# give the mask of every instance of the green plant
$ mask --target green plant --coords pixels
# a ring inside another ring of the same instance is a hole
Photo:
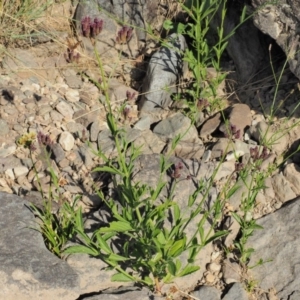
[[[199,99],[207,99],[209,104],[204,108],[209,112],[221,107],[220,99],[217,94],[217,90],[220,85],[225,79],[227,74],[221,71],[221,57],[227,46],[228,40],[235,32],[238,27],[250,17],[246,15],[246,6],[241,13],[240,22],[229,34],[225,35],[224,28],[225,19],[227,11],[226,6],[227,1],[214,0],[206,1],[191,0],[181,4],[182,9],[189,17],[189,22],[186,24],[182,23],[176,24],[168,20],[165,21],[164,26],[166,30],[175,30],[179,34],[183,34],[187,36],[191,39],[191,49],[187,49],[184,54],[184,59],[188,64],[189,68],[192,72],[193,76],[192,84],[187,91],[191,99],[187,102],[189,109],[189,114],[193,119],[199,110]],[[211,25],[218,14],[220,15],[220,24],[217,30],[217,38],[215,43],[210,42],[208,36],[210,32]],[[211,67],[215,69],[216,75],[209,79],[207,69]]]
[[[39,131],[37,135],[33,132],[23,135],[18,141],[19,145],[29,149],[30,153],[30,157],[33,165],[33,169],[35,173],[35,178],[38,184],[40,192],[44,201],[42,209],[33,204],[29,205],[32,211],[40,221],[40,227],[36,230],[40,231],[44,239],[47,248],[57,256],[61,257],[62,249],[66,242],[72,238],[75,234],[74,219],[78,211],[77,204],[80,197],[75,198],[71,204],[60,195],[59,190],[59,181],[53,168],[50,159],[51,153],[50,148],[53,144],[53,142],[48,135],[46,135]],[[48,172],[50,173],[51,181],[47,196],[41,184],[33,155],[37,148],[35,144],[37,138],[40,151],[39,157],[48,165]],[[55,213],[53,210],[53,201],[58,202],[59,207]]]
[[[204,246],[225,235],[228,231],[221,231],[213,232],[221,214],[222,206],[219,200],[208,210],[204,212],[204,203],[213,182],[213,179],[206,185],[202,182],[197,183],[197,189],[189,198],[186,212],[180,210],[179,205],[173,200],[173,196],[181,166],[177,164],[171,175],[174,179],[169,189],[169,196],[161,198],[161,194],[166,185],[162,178],[171,167],[168,157],[161,156],[159,178],[157,185],[153,187],[138,182],[133,184],[133,176],[134,164],[140,153],[134,145],[127,142],[125,130],[118,128],[116,119],[112,113],[108,95],[105,89],[107,85],[104,79],[100,86],[106,95],[107,123],[114,139],[117,155],[114,160],[107,157],[100,150],[98,154],[106,164],[97,168],[93,171],[111,173],[114,188],[117,194],[116,198],[108,198],[99,190],[99,196],[105,203],[110,212],[112,219],[106,226],[94,231],[91,237],[85,232],[83,219],[80,209],[74,219],[75,229],[82,244],[68,247],[63,254],[80,253],[86,253],[100,258],[117,272],[111,280],[139,282],[160,292],[162,284],[172,282],[174,278],[186,275],[198,270],[199,266],[195,264],[195,257]],[[190,238],[186,236],[185,230],[190,223],[195,221],[201,212],[203,215],[197,223],[197,228]],[[212,219],[211,229],[206,233],[204,229],[204,224],[208,218]],[[166,226],[167,215],[173,215],[173,220],[170,227]],[[187,252],[186,264],[182,263],[179,257]],[[181,140],[180,136],[173,140],[172,149]],[[99,60],[100,71],[103,71],[101,60]],[[199,200],[200,193],[204,193],[203,197]]]

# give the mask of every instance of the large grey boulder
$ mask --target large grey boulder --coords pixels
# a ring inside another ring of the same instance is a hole
[[[159,31],[162,27],[163,19],[161,21],[157,16],[157,9],[159,2],[158,0],[150,1],[138,1],[118,0],[114,1],[100,0],[80,0],[76,10],[74,18],[76,22],[77,33],[82,36],[82,41],[89,54],[94,54],[94,49],[96,49],[102,58],[107,57],[105,58],[118,59],[118,50],[125,56],[134,57],[138,55],[140,50],[144,49],[147,39],[147,33],[146,29],[148,24]],[[103,29],[101,33],[94,37],[95,39],[94,43],[92,43],[89,37],[83,37],[82,26],[82,22],[86,17],[90,17],[92,24],[95,18],[103,21]],[[124,26],[132,28],[132,37],[120,47],[119,46],[116,40],[117,35],[120,30]]]
[[[281,0],[269,2],[266,6],[266,0],[251,0],[252,4],[255,8],[259,8],[254,17],[254,23],[262,32],[267,34],[272,37],[285,53],[288,59],[290,70],[300,79],[300,45],[299,34],[300,12],[299,0]]]
[[[75,271],[65,262],[61,260],[47,250],[44,243],[42,235],[37,231],[29,227],[37,227],[34,216],[27,207],[29,203],[14,195],[0,193],[0,225],[1,229],[0,234],[0,282],[1,298],[8,300],[22,299],[23,300],[40,299],[51,300],[56,299],[73,300],[79,297],[80,293],[79,288],[79,279]]]
[[[149,63],[143,85],[143,90],[140,105],[141,112],[151,112],[167,108],[171,102],[171,95],[177,92],[178,89],[176,84],[184,72],[185,67],[183,60],[183,53],[187,46],[185,39],[182,35],[171,34],[168,39],[167,45],[160,48],[160,50],[153,54]]]
[[[252,237],[248,240],[247,247],[254,248],[255,252],[251,256],[249,266],[254,266],[261,258],[265,263],[250,270],[253,277],[258,283],[262,290],[267,291],[272,288],[276,288],[278,299],[287,300],[292,299],[292,295],[299,295],[295,299],[299,299],[300,289],[300,250],[300,239],[299,235],[300,227],[299,217],[300,211],[300,199],[298,198],[290,202],[274,213],[257,220],[257,224],[265,229],[255,231]]]

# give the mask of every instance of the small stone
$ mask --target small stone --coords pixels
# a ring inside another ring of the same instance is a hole
[[[71,76],[66,76],[65,78],[67,85],[71,88],[76,89],[80,89],[82,87],[83,83],[81,79],[78,76],[74,75],[69,75]]]
[[[221,269],[221,265],[214,262],[212,263],[210,263],[207,268],[208,270],[214,273],[215,272],[219,272]]]
[[[211,152],[212,154],[211,150],[206,150],[203,154],[202,158],[202,162],[208,162],[209,161],[211,157]]]
[[[193,142],[197,140],[198,140],[198,134],[196,128],[192,125],[191,124],[191,120],[187,117],[180,113],[178,113],[174,115],[173,116],[163,120],[154,127],[153,133],[157,134],[158,135],[162,138],[168,140],[168,139],[172,139],[179,135],[179,133],[182,137],[181,136],[181,141],[186,141]]]
[[[150,129],[151,121],[151,117],[149,115],[146,115],[142,116],[140,120],[134,125],[134,128],[142,131]]]
[[[80,97],[80,101],[84,103],[89,106],[92,106],[94,104],[94,100],[92,98],[88,93],[84,91],[80,91],[79,94]]]
[[[216,278],[212,273],[208,273],[205,277],[207,283],[213,283],[216,279]]]
[[[58,163],[62,161],[64,159],[65,155],[64,151],[60,144],[59,144],[56,143],[51,146],[51,150],[55,158],[56,163]]]
[[[75,142],[75,140],[73,136],[70,132],[66,131],[65,131],[63,132],[62,132],[59,138],[59,142],[62,147],[65,151],[69,151],[73,149]]]
[[[29,170],[27,167],[23,166],[18,166],[20,167],[15,167],[13,170],[16,178],[20,177],[18,176],[26,175],[28,174]]]
[[[205,150],[205,147],[200,139],[196,140],[198,141],[193,142],[179,141],[176,145],[175,149],[172,149],[172,142],[168,143],[166,149],[165,147],[164,153],[169,153],[174,150],[174,155],[185,159],[191,159],[200,160],[202,157]]]
[[[5,145],[4,148],[0,148],[0,157],[3,157],[4,158],[10,155],[15,153],[16,149],[17,148],[15,144],[11,145]]]
[[[13,180],[15,179],[15,175],[14,174],[13,169],[8,169],[4,172],[7,177]]]
[[[9,131],[9,126],[8,126],[7,122],[2,119],[0,119],[0,136],[5,136]]]
[[[53,122],[57,121],[61,122],[63,120],[64,116],[60,113],[57,111],[53,110],[50,112],[50,116],[52,120],[53,121],[55,121]]]
[[[38,115],[43,116],[48,113],[52,111],[54,109],[49,105],[43,105],[39,108]]]
[[[211,134],[215,131],[216,131],[221,122],[221,115],[222,114],[218,113],[216,115],[206,121],[205,121],[200,130],[200,137],[205,137]]]
[[[191,293],[191,296],[196,297],[191,299],[209,300],[220,300],[221,298],[221,290],[220,292],[217,288],[210,286],[200,286],[200,289]]]
[[[222,269],[224,277],[223,275],[223,277],[226,284],[230,284],[236,282],[240,282],[240,278],[241,270],[239,264],[233,261],[230,261],[232,260],[228,258],[224,260],[223,264],[224,264]]]
[[[90,127],[90,140],[93,142],[97,141],[99,132],[100,132],[101,128],[100,121],[97,120],[93,122]]]
[[[283,174],[288,181],[292,184],[291,187],[296,194],[299,195],[300,193],[300,180],[299,167],[293,163],[289,163],[291,164],[287,164],[284,169]]]
[[[272,184],[276,199],[283,203],[290,200],[295,198],[297,196],[296,195],[293,190],[292,191],[291,185],[283,175],[284,174],[280,173],[275,175],[272,177]]]
[[[63,115],[65,117],[69,119],[72,119],[74,112],[72,108],[69,104],[64,101],[60,101],[56,106],[57,111]]]
[[[68,89],[66,93],[65,94],[66,99],[70,102],[74,103],[79,101],[80,97],[79,96],[79,92],[78,90]]]
[[[224,300],[248,300],[249,298],[247,293],[243,287],[241,283],[234,283],[230,289],[225,296],[221,299]],[[277,296],[276,299],[278,299]]]

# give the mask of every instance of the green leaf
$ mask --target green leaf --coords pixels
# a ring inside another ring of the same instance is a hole
[[[104,233],[105,232],[109,232],[113,231],[120,232],[124,232],[133,230],[133,229],[130,224],[131,223],[120,221],[114,221],[112,222],[111,222],[109,227],[105,227],[100,229],[100,232]]]
[[[163,28],[166,30],[170,30],[174,28],[173,23],[171,20],[165,20],[163,24]]]
[[[135,281],[133,277],[128,274],[121,273],[117,273],[113,275],[112,274],[111,281],[116,282],[116,281],[119,282],[130,282]]]
[[[173,206],[174,219],[175,223],[176,224],[180,217],[180,211],[179,207],[177,203],[176,202]]]
[[[123,175],[123,174],[120,170],[107,166],[101,166],[103,167],[98,167],[93,170],[95,172],[107,172],[112,174]]]
[[[223,230],[225,231],[219,231],[217,232],[212,236],[205,241],[205,245],[206,245],[213,241],[229,234],[229,231]]]
[[[174,257],[179,256],[177,255],[181,254],[184,249],[186,241],[186,238],[183,238],[183,239],[176,241],[171,247],[168,254],[170,255],[168,256]]]
[[[167,265],[168,270],[171,275],[175,276],[176,272],[176,266],[174,262],[172,261],[168,261],[168,267]]]
[[[101,250],[102,250],[108,254],[112,253],[112,251],[110,247],[109,247],[107,243],[103,238],[99,232],[97,232],[96,235],[97,240]]]
[[[178,276],[180,277],[188,275],[195,272],[199,270],[200,268],[199,266],[195,266],[190,265],[186,266],[181,272],[179,272]]]
[[[153,281],[150,277],[146,276],[144,279],[144,281],[148,286],[152,286],[154,284]]]
[[[242,23],[246,20],[245,19],[247,8],[247,6],[245,5],[242,12],[240,19],[240,23]]]
[[[124,261],[129,260],[129,258],[122,256],[119,255],[114,253],[111,253],[108,258],[109,260],[116,261]]]
[[[88,254],[92,256],[98,256],[99,254],[99,252],[97,250],[89,248],[89,247],[82,245],[78,245],[74,246],[71,246],[64,250],[63,253],[66,254],[70,254],[81,253]]]

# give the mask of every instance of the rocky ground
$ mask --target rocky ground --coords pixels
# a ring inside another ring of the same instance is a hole
[[[108,60],[118,55],[119,50],[108,46],[103,57],[105,73],[114,70],[114,76],[108,80],[109,96],[114,113],[118,116],[119,126],[125,129],[128,141],[142,147],[143,155],[139,158],[135,172],[139,181],[154,185],[157,181],[159,154],[168,152],[172,138],[181,133],[188,132],[175,149],[174,166],[180,162],[183,166],[179,175],[182,179],[177,187],[176,200],[184,207],[184,201],[193,190],[193,182],[201,179],[207,180],[225,155],[215,179],[215,183],[209,194],[209,201],[214,201],[229,177],[234,182],[238,181],[237,167],[258,156],[264,155],[263,172],[273,163],[277,165],[256,198],[256,206],[252,216],[265,230],[255,232],[248,245],[256,249],[249,265],[254,265],[259,259],[274,260],[247,273],[232,254],[226,256],[221,244],[208,245],[199,258],[201,265],[201,272],[176,282],[181,298],[204,299],[298,299],[300,274],[297,265],[300,259],[296,250],[299,246],[297,239],[299,202],[297,198],[300,194],[299,165],[300,158],[298,153],[292,155],[285,163],[281,164],[284,157],[296,150],[299,144],[299,92],[298,79],[286,68],[277,92],[272,76],[247,84],[236,84],[237,79],[232,72],[226,85],[219,90],[224,102],[224,109],[212,113],[202,112],[195,125],[190,128],[191,120],[178,109],[151,110],[154,102],[169,106],[170,96],[166,91],[157,93],[157,82],[174,82],[174,78],[160,69],[155,77],[150,64],[162,60],[167,55],[162,48],[157,51],[151,48],[152,61],[130,60],[124,58],[114,61]],[[91,53],[88,39],[84,41],[85,51],[75,50],[75,44],[71,41],[66,45],[66,31],[60,31],[57,36],[27,48],[12,49],[3,55],[0,82],[0,186],[1,196],[1,227],[5,228],[1,248],[6,250],[0,255],[2,280],[1,288],[7,295],[7,299],[22,295],[24,300],[34,295],[44,299],[161,299],[144,289],[110,282],[110,273],[103,271],[104,265],[101,261],[83,256],[72,256],[66,261],[61,261],[46,250],[39,232],[25,229],[24,225],[33,224],[34,218],[24,206],[29,201],[41,206],[42,201],[33,167],[33,162],[38,172],[43,191],[47,195],[51,182],[48,162],[37,142],[33,156],[28,148],[22,147],[19,139],[30,132],[50,140],[51,164],[59,179],[60,193],[64,200],[72,202],[77,195],[82,195],[80,204],[94,220],[101,220],[101,204],[96,189],[107,188],[107,176],[91,171],[104,162],[95,154],[100,150],[112,158],[117,154],[106,120],[105,97],[95,82],[101,83],[101,78]],[[226,247],[230,247],[240,228],[236,221],[229,215],[224,226],[232,232],[222,242]],[[239,212],[242,193],[247,191],[247,186],[241,182],[242,188],[229,199],[227,209]],[[262,137],[266,134],[276,136],[276,140],[268,149],[262,150]],[[277,110],[270,130],[268,117],[275,93]],[[224,114],[231,125],[230,133],[225,125]],[[279,72],[283,66],[284,59],[275,66]],[[255,289],[249,289],[253,280],[258,280]],[[73,61],[76,52],[81,54],[78,62]],[[168,59],[176,65],[176,61],[169,53]],[[102,36],[109,41],[108,32]],[[21,199],[8,194],[19,195]],[[227,61],[227,65],[233,65],[231,61]],[[188,176],[193,181],[185,181]],[[183,292],[192,292],[189,296]],[[180,41],[178,48],[184,44]]]

